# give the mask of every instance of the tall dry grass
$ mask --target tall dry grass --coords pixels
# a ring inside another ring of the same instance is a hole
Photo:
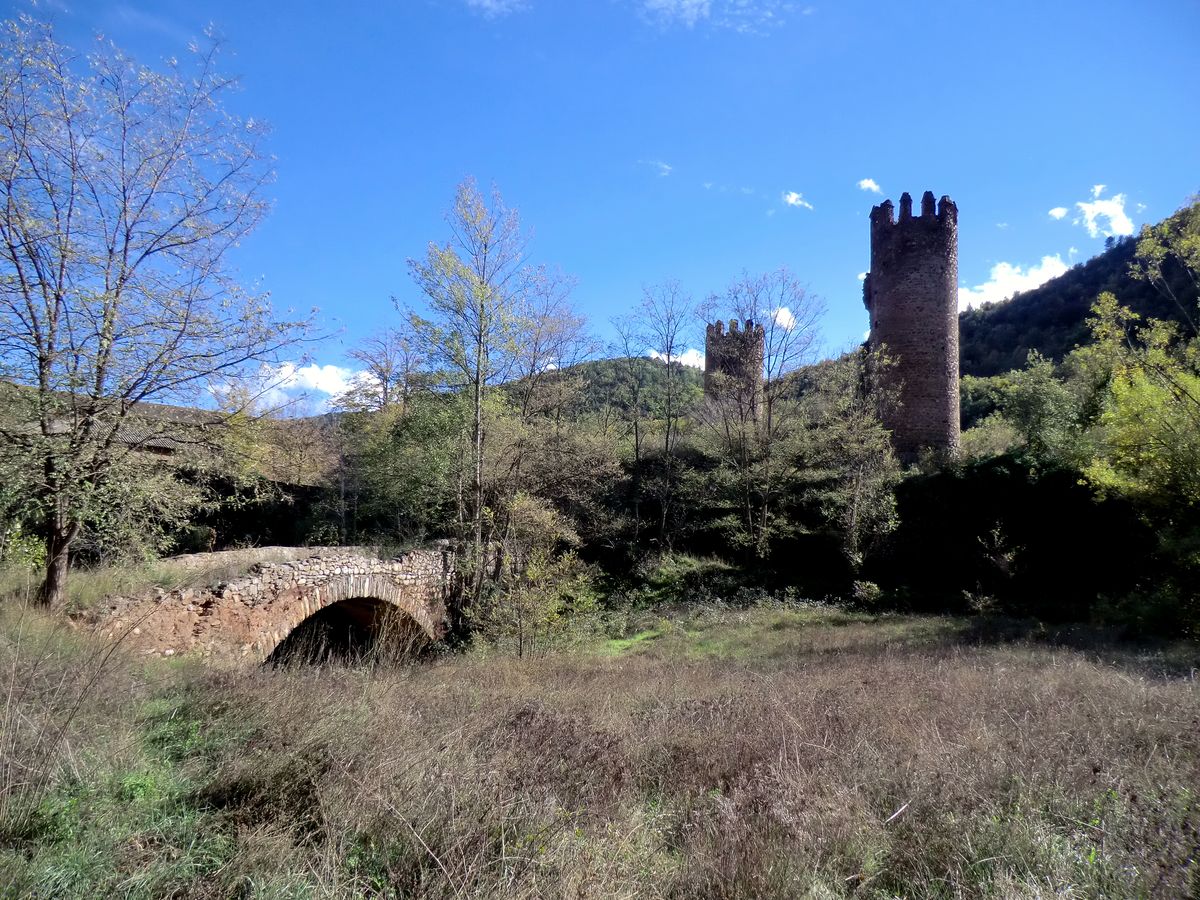
[[[1153,675],[1079,651],[1026,645],[965,645],[941,621],[781,616],[777,610],[750,610],[677,626],[627,652],[563,654],[531,659],[453,657],[409,667],[267,669],[248,672],[182,672],[108,718],[143,736],[143,750],[176,779],[162,804],[189,811],[188,828],[123,825],[117,838],[91,839],[106,862],[90,871],[91,881],[54,881],[60,895],[397,897],[1193,897],[1200,891],[1200,686],[1193,675]],[[33,891],[47,883],[63,851],[57,831],[33,832],[4,842],[9,877]],[[724,627],[771,652],[715,641]],[[115,767],[102,753],[92,764],[107,772]]]

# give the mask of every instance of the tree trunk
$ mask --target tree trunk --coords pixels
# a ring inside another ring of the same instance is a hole
[[[64,526],[57,522],[52,527],[46,541],[46,564],[45,577],[36,594],[35,601],[38,605],[50,608],[60,608],[65,604],[67,583],[69,568],[69,548],[78,530],[74,525]]]
[[[482,594],[486,563],[483,547],[483,478],[484,462],[483,458],[484,438],[483,415],[483,393],[484,389],[482,368],[484,348],[482,340],[477,340],[474,379],[474,415],[473,438],[474,459],[472,493],[473,491],[473,552],[474,562],[472,599],[477,602]]]

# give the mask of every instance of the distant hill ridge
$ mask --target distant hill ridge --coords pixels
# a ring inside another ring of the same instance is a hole
[[[1092,305],[1100,293],[1109,291],[1140,316],[1173,321],[1184,321],[1180,308],[1151,284],[1133,277],[1130,267],[1136,251],[1136,237],[1118,239],[1105,251],[1041,286],[1001,302],[986,304],[960,314],[960,371],[966,375],[989,376],[1024,367],[1029,351],[1035,349],[1050,359],[1060,360],[1077,346],[1091,341],[1086,322]],[[1172,280],[1172,287],[1183,304],[1194,311],[1197,299],[1196,287],[1180,272],[1178,281]]]

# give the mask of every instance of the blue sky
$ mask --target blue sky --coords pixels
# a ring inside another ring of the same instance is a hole
[[[788,267],[826,302],[825,350],[832,354],[861,341],[866,324],[859,277],[868,264],[867,216],[872,205],[902,192],[951,194],[960,210],[960,272],[965,302],[999,298],[1098,253],[1106,237],[1165,217],[1200,188],[1200,123],[1195,114],[1200,75],[1200,5],[1195,2],[858,2],[767,0],[409,0],[338,3],[175,0],[108,2],[52,0],[61,39],[80,47],[99,31],[148,64],[181,53],[188,39],[213,22],[227,40],[226,69],[242,77],[235,110],[271,122],[277,165],[273,213],[234,260],[244,278],[269,290],[279,307],[319,308],[330,337],[294,379],[319,402],[350,375],[344,352],[363,336],[396,320],[390,297],[419,303],[405,260],[446,235],[442,216],[463,176],[495,183],[534,234],[533,255],[578,278],[575,300],[601,337],[609,337],[607,320],[634,307],[645,285],[676,278],[698,298],[723,289],[739,272]]]

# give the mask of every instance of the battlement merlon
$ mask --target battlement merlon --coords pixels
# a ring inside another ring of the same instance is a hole
[[[946,225],[952,225],[956,227],[958,211],[956,205],[948,195],[943,195],[938,202],[937,218]]]
[[[935,203],[932,191],[926,191],[922,197],[920,215],[914,218],[912,197],[906,192],[901,197],[899,219],[894,216],[895,207],[890,199],[872,208],[870,216],[871,229],[873,234],[892,227],[915,221],[926,221],[933,219],[944,225],[957,225],[957,207],[948,195],[944,195]]]
[[[753,341],[765,334],[764,326],[755,322],[751,319],[747,319],[742,322],[736,319],[731,319],[728,323],[728,331],[725,330],[726,323],[720,320],[706,325],[706,335],[708,339],[725,344]]]

